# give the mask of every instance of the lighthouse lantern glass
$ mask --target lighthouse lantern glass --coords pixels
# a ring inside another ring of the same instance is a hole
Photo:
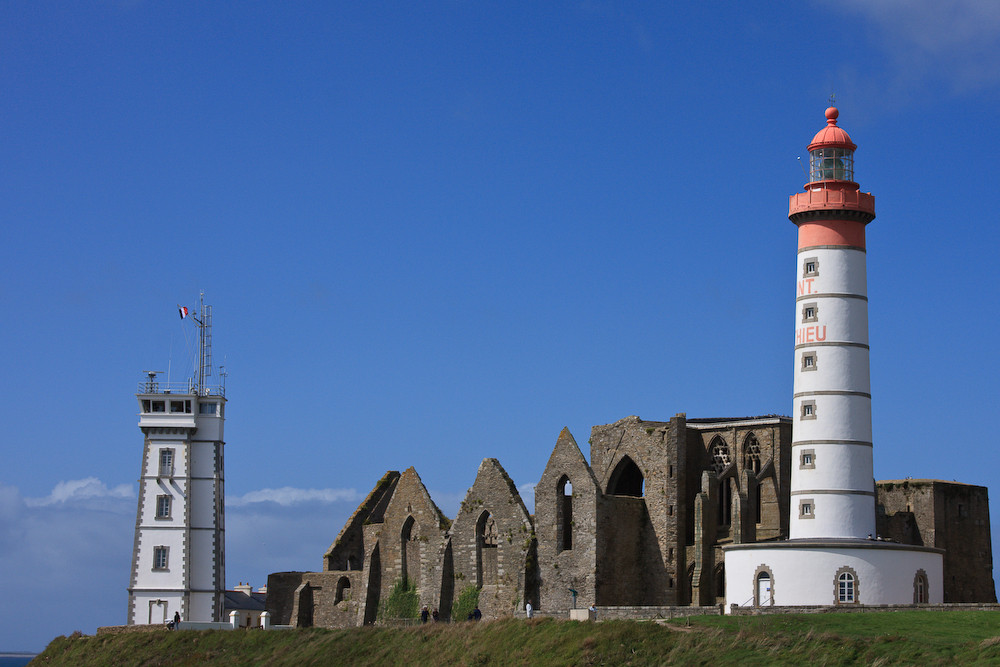
[[[810,181],[832,180],[853,181],[853,151],[845,148],[820,148],[810,152]]]

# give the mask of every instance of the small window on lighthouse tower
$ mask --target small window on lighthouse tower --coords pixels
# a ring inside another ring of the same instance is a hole
[[[815,322],[818,318],[818,309],[815,303],[810,303],[803,306],[802,322]]]
[[[801,405],[801,412],[800,419],[804,420],[809,419],[816,419],[816,410],[815,401],[804,401]]]
[[[814,518],[814,505],[812,499],[808,499],[800,501],[800,518],[805,519],[809,519]]]
[[[803,267],[803,277],[810,277],[818,275],[818,260],[815,258],[809,258],[804,260]]]
[[[800,469],[815,469],[815,450],[809,449],[811,450],[805,450],[800,453]]]
[[[812,352],[808,353],[804,353],[802,356],[801,370],[806,371],[813,371],[817,369],[816,362],[816,354]]]

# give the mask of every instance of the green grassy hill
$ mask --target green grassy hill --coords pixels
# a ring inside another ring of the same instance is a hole
[[[754,617],[700,617],[672,622],[611,621],[596,623],[514,619],[479,623],[433,624],[399,629],[365,628],[342,630],[156,632],[56,638],[31,664],[109,667],[132,665],[239,665],[549,665],[661,665],[665,664],[818,665],[869,664],[879,665],[1000,664],[1000,613],[972,611],[902,611],[874,613],[778,615]]]

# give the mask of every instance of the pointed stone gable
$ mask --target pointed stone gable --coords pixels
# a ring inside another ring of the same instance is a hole
[[[526,567],[530,570],[527,577],[529,585],[534,579],[534,558],[529,559],[529,554],[535,551],[533,524],[514,483],[496,459],[488,458],[481,463],[475,482],[469,490],[450,531],[453,559],[456,597],[470,585],[480,588],[479,605],[484,618],[496,618],[517,612],[525,600]]]
[[[393,491],[384,514],[379,532],[382,596],[388,595],[394,584],[404,578],[416,587],[421,599],[430,599],[439,586],[434,580],[435,565],[437,558],[437,546],[443,541],[448,521],[431,498],[413,466],[403,472]]]
[[[598,508],[602,498],[600,485],[570,431],[564,427],[559,435],[541,478],[535,489],[535,523],[538,546],[540,586],[538,599],[532,603],[541,611],[569,610],[574,603],[570,589],[578,591],[577,606],[585,607],[596,603],[597,525]]]

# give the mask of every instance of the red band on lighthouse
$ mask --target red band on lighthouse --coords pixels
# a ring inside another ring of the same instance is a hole
[[[798,245],[799,250],[809,247],[820,246],[839,246],[861,248],[865,248],[865,224],[859,221],[840,220],[812,221],[799,224]]]

